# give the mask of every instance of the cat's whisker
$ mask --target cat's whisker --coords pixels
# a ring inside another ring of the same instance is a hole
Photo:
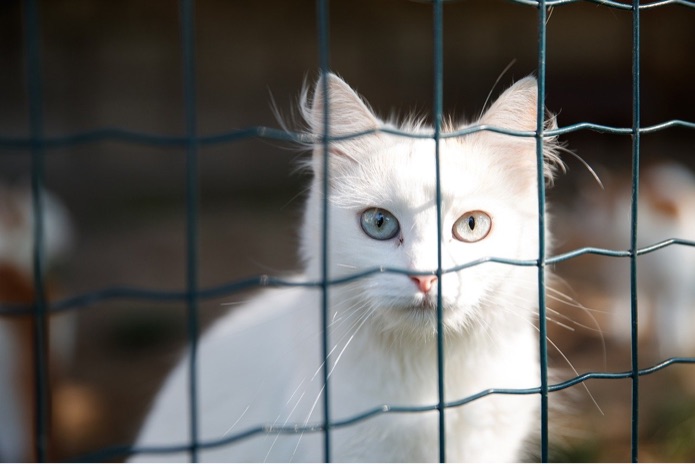
[[[476,321],[482,329],[484,333],[488,338],[490,342],[494,342],[493,332],[491,327],[490,322],[483,317],[478,312],[474,312]]]
[[[300,395],[291,410],[287,413],[285,421],[283,422],[283,426],[287,426],[291,418],[304,397],[306,392],[307,391],[303,391]],[[280,434],[276,434],[272,444],[265,457],[264,462],[267,462],[271,452],[279,438]],[[292,394],[286,405],[289,405],[296,394],[304,383],[306,379],[302,379],[302,380]]]
[[[512,59],[502,71],[498,76],[496,80],[492,86],[485,100],[478,116],[478,119],[482,118],[483,114],[487,109],[490,98],[494,90],[499,83],[502,78],[516,62],[516,59]]]
[[[608,313],[609,311],[600,310],[588,307],[580,303],[570,296],[560,291],[548,284],[546,287],[546,298],[548,299],[576,309],[580,309],[591,319],[595,326],[595,328],[587,326],[577,322],[569,316],[563,314],[556,310],[553,310],[555,314],[564,318],[579,327],[599,333],[603,339],[603,332],[596,318],[592,313]],[[534,284],[538,281],[534,279],[525,280],[521,277],[517,277],[515,280],[522,283]],[[513,296],[518,298],[517,294]]]
[[[351,322],[351,325],[342,331],[341,337],[338,339],[337,343],[339,343],[347,337],[351,333],[353,328],[360,324],[360,320],[365,316],[363,308],[364,304],[357,301],[355,302],[349,307],[342,312],[347,313],[344,317],[340,317],[339,324],[331,324],[329,327],[333,333],[338,332],[346,323]]]
[[[604,336],[600,327],[594,328],[578,322],[566,315],[556,310],[549,306],[546,306],[546,320],[561,328],[572,332],[576,332],[576,328],[580,328],[588,331],[597,333],[599,336],[602,344],[604,356],[604,365],[605,363],[605,356],[606,350]],[[523,297],[513,296],[518,300],[522,302],[529,302],[528,300],[521,298]],[[537,316],[537,312],[531,310],[528,312],[534,316]],[[567,323],[563,322],[559,319],[569,322]],[[548,315],[552,313],[555,317]],[[589,315],[592,318],[593,320],[593,316]]]
[[[333,366],[329,372],[327,376],[329,379],[332,374],[334,370],[337,366],[343,354],[348,347],[351,343],[357,333],[373,313],[375,309],[373,309],[362,316],[362,320],[358,326],[356,327],[354,331],[345,344],[343,348],[338,355],[335,360]]]
[[[576,321],[573,321],[574,324],[581,327],[594,332],[598,334],[601,342],[603,362],[603,368],[605,369],[607,365],[607,349],[605,335],[598,321],[594,315],[593,312],[605,312],[603,311],[593,310],[582,305],[577,302],[577,306],[569,305],[572,307],[582,310],[586,316],[590,318],[594,325],[595,329],[585,325],[577,323]],[[566,317],[571,320],[567,315]],[[553,290],[559,293],[559,291]]]
[[[344,309],[341,309],[335,306],[332,309],[333,313],[333,317],[327,328],[329,328],[334,330],[340,328],[347,321],[353,317],[355,313],[359,312],[360,306],[361,308],[361,303],[357,302],[350,302],[344,300],[343,303],[350,303],[350,306]]]
[[[289,411],[286,414],[283,426],[286,426],[290,421],[304,398],[306,393],[306,389],[297,397],[297,394],[305,383],[306,378],[299,383],[286,403],[286,407],[290,405],[296,397],[296,400]],[[338,321],[348,320],[355,314],[359,313],[358,309],[347,309],[348,313],[347,317],[338,319]],[[269,450],[267,451],[265,460],[267,461],[279,437],[278,433],[274,438]],[[325,364],[325,360],[319,366],[317,370],[311,378],[310,381],[315,381],[318,375]],[[340,347],[340,339],[338,342],[329,353],[329,357]],[[280,419],[281,414],[276,419],[273,425],[277,424]],[[357,307],[358,303],[352,303],[351,308]],[[300,434],[297,445],[298,448],[301,439],[301,434]],[[306,420],[305,425],[308,424],[308,421],[311,416],[311,413]],[[340,312],[344,314],[344,310]],[[319,393],[319,399],[321,394]]]
[[[602,190],[606,190],[600,178],[594,169],[581,157],[577,153],[562,146],[558,146],[557,149],[562,152],[566,154],[570,155],[576,159],[586,168]]]
[[[339,319],[339,324],[330,324],[329,327],[335,332],[356,315],[358,315],[357,319],[353,321],[351,326],[344,330],[341,337],[338,341],[339,342],[346,338],[350,334],[352,329],[359,324],[361,319],[368,316],[365,312],[371,313],[371,311],[364,311],[364,303],[356,300],[350,307],[342,311],[342,312],[347,314]]]
[[[575,376],[579,377],[579,373],[564,353],[550,338],[546,336],[547,342],[551,344],[557,351],[565,361],[575,375]],[[581,384],[585,390],[589,397],[602,416],[604,414],[597,401],[586,384],[582,381]]]
[[[355,300],[346,311],[350,311],[348,315],[343,321],[351,319],[356,314],[360,315],[353,321],[352,325],[345,330],[342,336],[329,352],[327,358],[332,357],[335,352],[339,347],[341,342],[348,336],[347,340],[340,350],[326,377],[330,378],[346,350],[351,343],[357,333],[373,313],[375,308],[370,309],[366,311],[361,311],[362,307],[359,300]],[[325,385],[322,385],[316,397],[304,422],[305,427],[308,423],[324,391]],[[326,359],[324,359],[310,380],[313,382],[324,367],[326,363]],[[304,433],[300,433],[293,453],[293,457],[295,456]],[[290,415],[295,411],[293,410]]]
[[[242,413],[237,419],[222,435],[222,437],[226,437],[232,431],[245,415],[248,411],[250,407],[248,404]]]
[[[228,302],[224,302],[220,303],[220,306],[239,306],[243,305],[247,303],[247,301],[232,301]]]
[[[277,433],[276,433],[273,438],[272,442],[269,447],[267,452],[264,458],[264,463],[267,462],[273,449],[279,438],[279,434]],[[271,427],[275,428],[277,424],[280,420],[282,413],[281,412],[276,418]],[[289,419],[291,413],[287,417],[285,421],[285,424]],[[266,438],[268,438],[267,435]]]
[[[546,287],[547,289],[547,297],[555,301],[560,303],[573,309],[578,309],[588,314],[594,313],[601,314],[607,314],[611,311],[598,309],[587,307],[578,302],[572,300],[568,300],[563,297],[559,297],[553,294],[556,291],[550,287]]]
[[[297,193],[289,198],[289,200],[282,205],[281,210],[283,210],[287,209],[289,205],[293,204],[298,198],[302,198],[306,197],[308,193],[311,189],[310,186],[307,186],[303,188]]]
[[[598,321],[593,313],[607,313],[609,312],[586,307],[569,295],[558,290],[550,285],[546,285],[546,297],[551,300],[561,303],[572,308],[579,309],[592,321],[594,327],[589,326],[576,321],[569,316],[558,311],[546,305],[546,310],[571,323],[575,326],[598,334],[601,342],[603,362],[604,370],[607,363],[607,347],[604,333]],[[550,318],[546,319],[562,327],[566,326]],[[566,284],[564,280],[554,275],[553,279]],[[537,281],[534,278],[527,283],[532,284]],[[523,278],[519,277],[516,281],[524,282]]]
[[[579,377],[579,373],[569,359],[554,341],[550,337],[546,335],[546,339],[547,341],[563,359],[575,375]],[[508,314],[521,320],[522,322],[531,326],[540,333],[540,328],[531,321],[526,318],[521,316],[517,311],[511,308],[502,307],[502,309]],[[588,387],[583,381],[582,385],[591,400],[601,414],[604,414],[598,403]]]
[[[602,332],[599,327],[598,329],[578,322],[568,316],[549,306],[546,306],[546,319],[560,326],[568,329],[574,332],[576,328],[580,328],[588,331],[597,333],[602,337]],[[566,321],[574,326],[574,327],[560,323],[559,320],[548,315],[549,313],[552,314],[558,318]]]
[[[546,316],[546,318],[548,321],[553,323],[560,327],[572,332],[575,332],[576,330],[575,328],[556,319]],[[551,308],[547,308],[548,310]]]
[[[606,314],[610,312],[610,311],[593,308],[588,307],[584,305],[575,298],[559,290],[551,285],[546,285],[547,292],[552,293],[562,302],[568,306],[574,308],[595,313]],[[568,286],[563,280],[556,276],[555,275],[553,280],[556,280]]]

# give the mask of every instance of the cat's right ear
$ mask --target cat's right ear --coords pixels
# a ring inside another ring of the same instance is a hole
[[[319,78],[314,87],[313,97],[309,101],[307,88],[302,92],[301,107],[303,116],[309,127],[316,148],[321,147],[326,133],[332,138],[340,138],[329,143],[329,152],[355,160],[359,152],[363,150],[366,142],[364,137],[373,137],[373,133],[367,136],[363,133],[376,131],[382,123],[365,102],[351,87],[335,74],[331,73],[326,73]],[[326,108],[328,108],[328,118],[326,118]]]

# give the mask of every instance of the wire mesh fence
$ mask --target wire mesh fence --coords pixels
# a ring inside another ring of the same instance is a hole
[[[258,138],[291,143],[303,135],[263,126],[209,135],[200,135],[197,114],[196,1],[180,0],[178,5],[184,125],[183,135],[173,136],[115,128],[102,128],[76,133],[47,137],[43,121],[41,3],[36,0],[24,0],[22,6],[24,56],[30,133],[27,137],[0,136],[0,149],[30,155],[33,222],[33,261],[34,303],[30,306],[3,304],[2,314],[18,317],[32,316],[33,325],[36,415],[35,420],[35,454],[38,461],[49,460],[50,412],[47,348],[48,314],[88,309],[96,303],[120,300],[184,303],[186,308],[186,325],[190,356],[188,392],[190,441],[165,448],[138,450],[144,452],[188,451],[191,461],[198,461],[200,450],[230,444],[262,433],[322,433],[325,461],[331,461],[331,431],[383,414],[435,411],[439,414],[439,459],[446,462],[446,414],[448,409],[461,406],[489,395],[539,395],[541,404],[539,457],[544,462],[549,461],[549,402],[553,394],[591,379],[629,379],[631,383],[631,460],[639,460],[640,379],[675,365],[695,363],[695,357],[672,357],[645,368],[640,361],[638,337],[638,257],[673,247],[694,247],[695,241],[686,237],[676,237],[643,247],[638,247],[639,221],[638,213],[642,136],[670,129],[695,130],[695,120],[670,119],[646,126],[642,122],[641,99],[641,16],[647,10],[671,7],[683,8],[684,14],[693,15],[695,4],[687,1],[632,2],[594,1],[598,7],[628,11],[631,16],[632,52],[632,124],[628,127],[582,122],[550,130],[544,127],[548,48],[547,27],[552,10],[575,2],[565,0],[512,2],[535,9],[537,34],[538,122],[536,132],[517,133],[494,127],[475,127],[452,133],[442,132],[445,33],[445,0],[432,0],[431,5],[433,134],[424,135],[435,140],[437,161],[441,140],[486,130],[535,139],[537,150],[539,247],[537,260],[521,261],[492,257],[466,264],[457,268],[472,267],[488,262],[535,267],[538,273],[539,301],[539,350],[541,373],[537,388],[520,390],[490,389],[454,402],[445,402],[443,368],[444,361],[441,290],[438,303],[439,327],[438,334],[439,402],[425,407],[379,405],[354,417],[338,421],[330,416],[330,386],[328,371],[324,366],[324,417],[320,424],[279,426],[264,424],[214,442],[200,440],[196,365],[201,301],[229,296],[256,287],[304,285],[320,288],[323,296],[323,345],[316,348],[328,359],[330,348],[327,329],[328,296],[332,286],[361,278],[374,273],[406,273],[403,269],[378,268],[337,280],[329,279],[326,247],[330,244],[323,240],[323,278],[316,282],[297,283],[273,277],[259,276],[210,287],[200,285],[199,212],[201,184],[199,166],[201,148]],[[48,152],[97,142],[110,141],[185,150],[185,287],[175,292],[137,287],[113,287],[97,289],[53,301],[48,300],[45,278],[44,190],[46,182],[44,165]],[[627,250],[581,247],[559,255],[546,256],[546,198],[543,161],[543,139],[576,132],[590,131],[631,137],[631,177],[630,246]],[[631,327],[631,360],[629,369],[621,372],[591,371],[557,383],[550,383],[548,371],[546,268],[555,264],[574,260],[587,254],[627,259],[630,263]],[[319,68],[325,75],[331,68],[331,41],[329,0],[317,0],[315,7]],[[100,449],[87,455],[71,458],[98,461],[121,458],[133,451],[129,445]],[[324,185],[324,214],[319,218],[324,238],[328,236],[328,181]],[[440,248],[437,276],[453,270],[443,268]],[[332,140],[326,136],[323,141],[326,167],[328,148]],[[438,174],[436,181],[438,216],[441,205]],[[405,137],[424,137],[420,134],[391,131]],[[324,125],[330,124],[327,111]]]

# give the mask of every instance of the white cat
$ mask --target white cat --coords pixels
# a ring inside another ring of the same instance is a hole
[[[329,288],[330,392],[332,420],[341,420],[382,405],[423,406],[438,404],[437,337],[437,216],[435,200],[435,141],[430,138],[410,138],[377,131],[386,126],[423,134],[433,131],[415,122],[396,126],[380,121],[356,93],[337,76],[327,74],[331,136],[339,137],[369,130],[375,133],[331,142],[329,153],[329,273],[331,280],[382,267],[410,270],[411,274],[380,272]],[[321,292],[315,288],[296,287],[267,290],[217,322],[200,342],[198,372],[201,440],[218,440],[260,425],[322,424]],[[488,256],[536,260],[539,253],[535,139],[481,131],[467,136],[441,139],[441,257],[444,270]],[[538,309],[537,268],[488,263],[442,274],[443,323],[445,330],[445,400],[458,400],[490,388],[531,388],[540,386],[538,337],[535,323]],[[524,456],[526,440],[539,428],[539,395],[492,395],[446,411],[446,458],[452,461],[516,461]],[[358,423],[332,430],[332,459],[338,461],[434,461],[438,459],[438,412],[383,414]],[[304,91],[302,110],[316,144],[310,166],[314,174],[305,212],[301,249],[306,271],[299,281],[321,280],[323,162],[324,82],[320,79],[311,100]],[[324,459],[321,432],[294,434],[267,434],[201,451],[200,459],[222,461],[315,461]],[[137,441],[137,446],[180,444],[189,440],[187,395],[188,361],[186,357],[165,381]],[[537,88],[535,79],[529,76],[507,89],[476,123],[522,131],[536,131]],[[561,165],[556,140],[545,139],[546,181],[551,181],[555,168]],[[134,459],[189,459],[188,454],[140,455]],[[447,125],[446,132],[466,127]]]

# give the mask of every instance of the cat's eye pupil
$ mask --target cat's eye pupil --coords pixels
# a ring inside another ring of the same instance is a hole
[[[366,235],[377,240],[388,240],[395,237],[400,232],[400,226],[398,221],[393,214],[386,210],[378,208],[369,208],[361,214],[360,221],[361,226]]]
[[[486,213],[482,211],[472,211],[466,213],[459,218],[454,224],[452,231],[454,237],[461,242],[472,243],[477,242],[487,237],[492,227],[492,218]]]

